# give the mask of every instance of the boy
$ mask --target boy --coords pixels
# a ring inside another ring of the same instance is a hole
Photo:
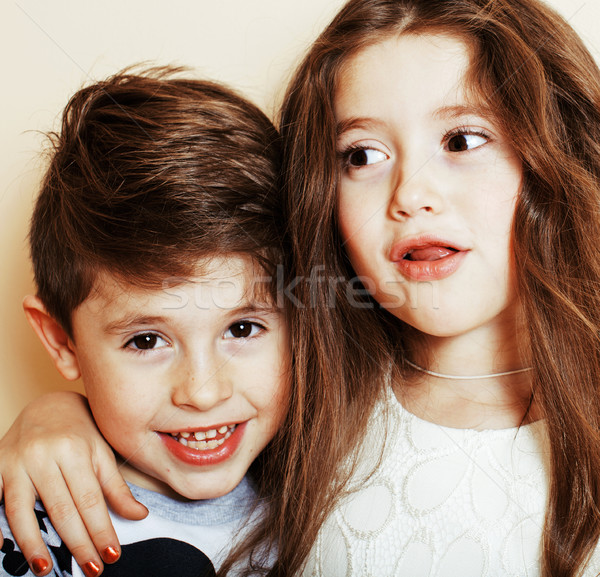
[[[70,380],[82,377],[92,414],[101,432],[123,461],[122,468],[135,496],[151,511],[144,521],[131,522],[112,516],[123,549],[121,559],[105,568],[104,575],[215,575],[245,522],[258,523],[257,490],[245,475],[258,454],[271,442],[286,414],[289,378],[288,337],[285,319],[275,304],[274,283],[269,284],[281,256],[277,180],[279,153],[275,128],[256,107],[217,84],[172,77],[171,69],[155,69],[143,75],[123,73],[75,93],[65,110],[60,134],[54,136],[54,152],[31,220],[30,245],[38,294],[23,301],[27,318],[63,376]],[[46,513],[39,507],[38,517],[57,575],[81,575],[81,571],[51,525]],[[6,539],[0,557],[6,575],[26,575],[25,558],[15,547],[2,510],[0,527]],[[42,553],[28,561],[35,574],[47,574],[52,564]],[[93,577],[102,571],[99,558],[82,563],[83,575]],[[119,551],[105,551],[105,561],[117,559]]]

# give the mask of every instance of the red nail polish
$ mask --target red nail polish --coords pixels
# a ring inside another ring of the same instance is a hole
[[[118,560],[119,556],[119,551],[116,547],[109,546],[104,549],[102,557],[106,563],[113,563]]]
[[[47,569],[49,565],[48,561],[42,557],[37,557],[32,559],[30,564],[32,569],[34,573],[39,574],[43,573]]]
[[[93,561],[89,561],[82,566],[82,569],[86,577],[95,577],[100,573],[100,569],[99,565],[95,562]]]

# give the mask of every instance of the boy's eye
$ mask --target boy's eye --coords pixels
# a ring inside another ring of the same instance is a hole
[[[347,164],[353,167],[361,167],[378,163],[383,161],[388,158],[386,154],[376,149],[370,148],[358,148],[348,152],[346,155],[347,160]]]
[[[260,330],[265,328],[256,323],[248,321],[240,321],[231,325],[225,334],[225,338],[235,338],[233,339],[247,338],[256,335]]]
[[[446,145],[449,152],[462,152],[476,148],[485,144],[488,140],[485,135],[473,133],[472,134],[462,133],[452,135],[448,139]]]
[[[150,350],[155,348],[160,347],[166,346],[166,341],[158,335],[154,333],[144,333],[135,336],[126,343],[126,347],[130,347],[139,350]]]

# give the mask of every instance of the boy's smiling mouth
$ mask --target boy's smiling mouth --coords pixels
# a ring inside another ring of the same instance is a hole
[[[202,431],[194,431],[196,432],[185,431],[177,433],[170,433],[171,436],[181,444],[187,447],[201,451],[215,449],[220,446],[232,435],[236,428],[237,424],[231,425],[224,425],[220,427]]]
[[[244,437],[248,422],[246,421],[195,431],[190,430],[175,432],[158,432],[160,438],[172,455],[180,461],[193,466],[213,466],[227,460],[235,454]]]

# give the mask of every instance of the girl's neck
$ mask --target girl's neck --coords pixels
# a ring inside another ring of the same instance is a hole
[[[449,379],[433,376],[407,366],[404,383],[396,389],[396,395],[405,408],[420,418],[445,426],[457,428],[488,429],[510,428],[539,419],[535,406],[532,402],[531,372],[492,377],[488,375],[510,371],[528,366],[514,338],[492,338],[488,335],[470,335],[446,338],[423,335],[413,335],[410,340],[417,345],[406,352],[407,358],[421,367],[447,375],[482,376],[478,379]]]
[[[487,429],[502,429],[515,427],[538,419],[535,403],[531,404],[530,379],[522,374],[494,379],[486,379],[470,381],[449,381],[420,374],[413,374],[402,386],[396,388],[396,396],[406,409],[420,418],[447,427],[482,430]]]

